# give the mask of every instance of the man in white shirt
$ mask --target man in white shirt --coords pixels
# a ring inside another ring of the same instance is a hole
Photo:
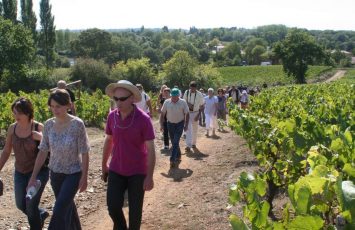
[[[153,112],[150,98],[148,94],[144,92],[144,89],[142,85],[140,84],[136,84],[136,86],[139,90],[141,93],[142,100],[140,102],[136,103],[135,103],[137,107],[144,111],[146,113],[151,117]]]
[[[193,148],[196,148],[197,137],[198,125],[199,116],[199,112],[203,107],[204,103],[204,99],[202,93],[197,90],[197,85],[195,81],[190,82],[190,89],[185,91],[183,98],[187,103],[189,108],[189,118],[190,116],[188,128],[186,132],[186,151],[190,151],[192,147]]]

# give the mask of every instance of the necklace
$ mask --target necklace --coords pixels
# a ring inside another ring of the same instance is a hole
[[[115,113],[114,120],[114,128],[116,128],[116,126],[121,129],[126,129],[132,126],[133,124],[133,123],[135,116],[136,108],[133,108],[133,115],[131,121],[129,125],[124,127],[119,125],[119,124],[116,120],[116,113],[119,118],[118,111]]]

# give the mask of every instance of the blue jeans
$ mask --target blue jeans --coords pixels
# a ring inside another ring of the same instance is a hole
[[[143,203],[144,197],[144,191],[143,187],[145,175],[141,175],[123,176],[116,173],[112,171],[109,171],[108,179],[107,192],[107,203],[109,214],[114,223],[113,230],[139,230],[141,224]],[[129,217],[129,228],[127,228],[126,220],[122,209],[124,202],[124,195],[126,190],[128,190]]]
[[[181,159],[181,151],[179,146],[179,142],[183,132],[184,126],[184,120],[178,123],[172,123],[168,122],[168,129],[170,138],[172,145],[172,151],[170,159],[171,162],[174,162]]]
[[[50,175],[51,181],[51,185],[55,195],[56,201],[53,210],[53,214],[51,220],[49,224],[48,230],[81,230],[81,226],[80,221],[74,201],[74,198],[77,192],[82,172],[71,174],[56,173],[51,171]]]
[[[42,168],[38,174],[37,179],[41,180],[41,188],[34,197],[30,200],[26,202],[26,188],[30,179],[32,172],[24,174],[19,172],[15,170],[14,175],[14,184],[15,200],[17,208],[27,215],[29,225],[31,230],[38,230],[42,229],[41,225],[42,221],[42,216],[46,211],[39,207],[40,200],[45,187],[49,177],[49,172],[48,168]]]

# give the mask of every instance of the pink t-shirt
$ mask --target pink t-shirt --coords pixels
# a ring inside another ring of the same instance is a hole
[[[107,119],[106,130],[106,135],[113,135],[113,143],[112,158],[109,167],[110,170],[124,176],[128,176],[140,174],[146,175],[147,171],[147,150],[145,145],[145,141],[151,140],[155,139],[154,129],[150,118],[151,117],[135,106],[133,112],[122,121],[120,117],[120,112],[116,109],[110,112]]]

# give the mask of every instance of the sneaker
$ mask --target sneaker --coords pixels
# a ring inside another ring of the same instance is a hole
[[[164,150],[169,150],[169,146],[164,146]]]
[[[196,149],[196,145],[192,145],[192,148]]]
[[[40,214],[41,220],[41,228],[43,228],[46,218],[50,217],[49,216],[49,213],[46,211],[44,211],[44,212]]]

